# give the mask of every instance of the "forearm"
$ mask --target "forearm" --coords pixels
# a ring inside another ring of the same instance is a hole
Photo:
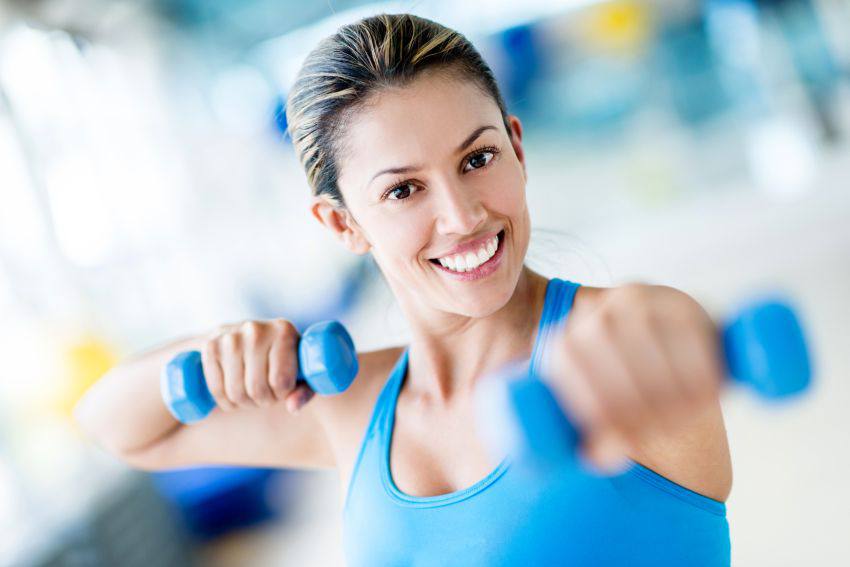
[[[194,336],[173,341],[163,346],[133,355],[113,368],[89,389],[75,407],[74,416],[78,424],[92,439],[109,452],[119,455],[144,447],[183,426],[170,414],[161,397],[159,382],[161,370],[174,355],[187,350],[200,350],[207,339],[203,336]]]

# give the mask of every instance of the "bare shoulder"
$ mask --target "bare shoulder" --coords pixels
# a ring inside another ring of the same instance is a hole
[[[596,310],[604,299],[606,293],[613,288],[596,287],[581,285],[576,291],[573,299],[573,303],[570,309],[569,321],[581,320],[588,316]]]
[[[383,349],[357,353],[358,361],[358,374],[347,390],[334,396],[315,396],[308,405],[313,405],[314,415],[324,429],[338,468],[343,475],[348,470],[355,459],[377,398],[387,379],[394,365],[403,351],[403,345]]]

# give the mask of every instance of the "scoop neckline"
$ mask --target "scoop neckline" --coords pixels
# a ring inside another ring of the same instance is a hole
[[[469,486],[452,492],[437,495],[421,496],[412,495],[404,492],[396,485],[391,473],[390,458],[398,396],[407,374],[409,345],[404,348],[398,371],[398,375],[394,382],[384,419],[384,433],[381,437],[383,442],[380,460],[382,483],[388,495],[399,504],[416,507],[442,506],[464,500],[483,490],[500,478],[510,468],[511,462],[510,455],[506,456],[485,476]],[[550,326],[544,324],[547,318],[547,309],[553,300],[550,294],[558,287],[551,282],[556,278],[552,278],[547,282],[543,306],[531,355],[529,369],[548,334]]]
[[[381,473],[384,486],[390,496],[399,503],[418,507],[447,505],[468,498],[482,490],[494,482],[505,473],[510,466],[510,457],[506,456],[485,476],[469,486],[458,490],[442,494],[423,496],[417,496],[406,493],[399,489],[392,477],[390,463],[390,457],[395,417],[395,410],[399,393],[407,372],[408,347],[406,346],[402,355],[403,359],[399,369],[400,378],[395,381],[389,407],[385,417],[385,430],[383,448],[381,458]]]

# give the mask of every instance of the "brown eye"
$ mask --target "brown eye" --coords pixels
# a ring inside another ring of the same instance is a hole
[[[387,192],[387,198],[391,200],[403,200],[409,197],[414,191],[410,190],[415,187],[411,182],[407,182],[394,187]],[[395,197],[391,196],[395,195]]]
[[[468,161],[468,165],[472,166],[472,169],[479,169],[487,165],[492,159],[495,155],[493,151],[481,151],[471,156]],[[465,171],[469,171],[468,169]]]

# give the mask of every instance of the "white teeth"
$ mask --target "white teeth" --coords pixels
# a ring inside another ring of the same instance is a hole
[[[490,240],[475,253],[471,252],[444,257],[439,259],[440,264],[453,271],[460,272],[466,272],[474,269],[490,259],[495,253],[498,247],[498,235]]]

